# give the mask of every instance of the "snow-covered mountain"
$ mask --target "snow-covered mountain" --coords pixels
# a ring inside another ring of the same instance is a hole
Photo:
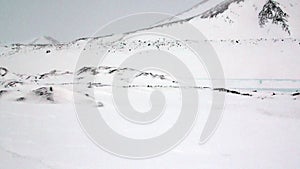
[[[36,39],[29,44],[17,44],[1,46],[0,51],[0,67],[16,74],[26,74],[31,77],[37,74],[44,74],[47,72],[76,72],[76,65],[83,48],[85,52],[92,51],[87,55],[97,56],[97,50],[107,51],[107,56],[114,59],[106,65],[99,65],[102,66],[118,67],[118,61],[126,56],[145,49],[158,48],[175,54],[182,53],[180,57],[184,60],[189,61],[189,57],[184,57],[186,49],[179,43],[175,40],[163,38],[154,39],[146,38],[142,41],[140,39],[126,40],[126,38],[146,30],[151,30],[176,31],[187,24],[192,24],[208,39],[201,43],[196,39],[185,39],[186,42],[199,44],[206,43],[211,44],[216,52],[223,67],[226,80],[235,79],[279,79],[298,80],[300,76],[300,69],[298,65],[300,61],[298,54],[300,52],[299,25],[297,21],[300,17],[299,12],[299,5],[296,0],[282,1],[277,1],[280,8],[288,14],[287,23],[289,26],[290,34],[282,29],[281,25],[275,24],[271,22],[262,27],[259,24],[259,15],[267,1],[253,0],[228,0],[223,2],[213,1],[202,1],[189,9],[152,27],[123,34],[103,37],[85,38],[81,38],[68,43],[62,44],[50,37],[46,36]],[[7,78],[10,76],[3,76],[3,85],[13,80],[19,84],[27,83],[19,78]],[[61,78],[66,80],[53,83],[62,83],[71,84],[73,79],[69,77]],[[227,83],[227,87],[247,87],[245,86],[237,86],[232,83]],[[196,78],[204,78],[207,76],[203,73],[198,73]],[[192,64],[191,67],[197,68],[199,64]],[[109,84],[108,81],[101,81],[101,84]],[[85,67],[90,67],[93,65],[82,65]],[[90,41],[89,45],[85,46],[88,41]],[[210,9],[206,9],[209,5]],[[293,87],[298,86],[293,84]]]
[[[49,36],[43,36],[36,38],[27,44],[34,45],[50,45],[59,44],[60,42],[53,38]]]
[[[201,13],[197,13],[198,9],[197,6],[180,15],[183,19],[162,24],[148,29],[158,29],[166,31],[176,31],[183,25],[188,24],[192,24],[208,39],[207,43],[210,43],[215,49],[222,64],[226,78],[262,78],[285,79],[298,79],[300,76],[299,65],[300,59],[297,55],[300,49],[299,21],[297,22],[300,18],[298,2],[294,0],[284,1],[278,1],[282,9],[289,15],[288,20],[290,35],[285,31],[279,25],[268,23],[262,28],[259,24],[259,14],[263,7],[266,1],[254,0],[236,1],[232,0],[228,0],[214,6],[212,8]],[[47,72],[54,69],[61,70],[74,70],[79,53],[87,41],[93,38],[81,38],[72,42],[64,44],[56,44],[48,46],[34,45],[26,45],[18,44],[2,46],[0,50],[0,66],[9,68],[10,70],[21,73],[34,73]],[[145,29],[122,35],[115,35],[102,38],[95,38],[90,45],[89,50],[98,49],[110,51],[115,49],[121,52],[130,45],[132,51],[125,51],[131,53],[136,52],[134,48],[143,48],[143,44],[139,42],[129,42],[133,44],[122,45],[122,40],[114,41],[123,36],[123,40],[136,33],[140,33]],[[158,45],[173,44],[166,41],[162,42]],[[120,57],[115,54],[110,52],[115,58]],[[156,46],[153,41],[149,47]],[[22,66],[14,66],[17,64],[22,64]],[[192,42],[194,39],[187,39]]]
[[[210,39],[219,39],[238,38],[242,39],[253,38],[286,38],[290,37],[299,38],[300,36],[299,30],[300,28],[298,21],[300,19],[300,15],[298,11],[299,7],[299,2],[295,0],[291,0],[287,1],[280,0],[276,1],[284,12],[285,12],[289,15],[288,19],[288,23],[290,26],[291,36],[285,32],[281,29],[280,25],[268,24],[265,28],[261,28],[259,24],[259,20],[258,16],[263,7],[268,1],[254,0],[228,0],[226,1],[221,1],[219,4],[215,5],[216,1],[204,1],[194,6],[188,10],[182,13],[180,13],[176,16],[162,22],[161,24],[184,22],[189,22],[193,24],[198,28]],[[209,6],[213,6],[212,8],[208,9],[203,8],[204,5]]]

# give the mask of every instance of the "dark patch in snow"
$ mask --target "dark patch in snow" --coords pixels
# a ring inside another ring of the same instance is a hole
[[[2,67],[0,67],[0,76],[2,76],[2,77],[6,75],[8,72],[8,70],[6,68]]]
[[[81,75],[79,74],[90,72],[94,75],[98,74],[100,72],[98,72],[96,67],[83,67],[77,71],[77,75]]]
[[[245,1],[243,0],[228,0],[226,1],[225,1],[219,4],[213,8],[203,13],[202,13],[200,17],[203,18],[211,18],[215,17],[220,14],[226,11],[233,2],[238,3],[242,1]]]
[[[97,102],[97,107],[103,107],[104,106],[102,102]]]
[[[33,93],[37,96],[39,96],[49,101],[53,102],[54,100],[53,96],[53,92],[49,90],[51,89],[46,87],[42,87],[34,90],[33,89]]]
[[[23,83],[24,82],[13,80],[11,81],[5,82],[7,83],[3,86],[6,88],[13,87],[17,87],[17,85],[22,85]]]
[[[141,72],[141,73],[135,76],[136,77],[142,76],[146,76],[150,75],[151,76],[154,78],[158,77],[159,78],[162,80],[166,79],[164,75],[154,74],[150,72]]]
[[[50,72],[39,75],[40,76],[36,78],[40,79],[44,79],[51,76],[58,76],[70,74],[74,74],[73,73],[69,71],[62,72],[55,70],[54,70],[50,71]]]
[[[8,92],[7,90],[0,90],[0,97],[4,94]]]
[[[252,96],[252,94],[247,93],[243,93],[233,90],[231,90],[223,88],[214,88],[213,90],[219,91],[222,92],[230,93],[244,96]]]
[[[24,97],[20,97],[15,100],[17,101],[25,101],[27,99]]]
[[[111,74],[118,70],[119,69],[114,69],[110,71],[107,73]]]
[[[296,96],[300,95],[300,92],[295,92],[297,93],[293,93],[292,96]]]

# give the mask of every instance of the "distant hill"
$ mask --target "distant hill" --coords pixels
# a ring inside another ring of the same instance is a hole
[[[49,36],[43,36],[39,37],[31,41],[29,44],[57,44],[61,43],[57,40]]]

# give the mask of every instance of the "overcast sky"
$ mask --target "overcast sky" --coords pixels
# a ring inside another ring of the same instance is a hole
[[[160,12],[172,14],[175,14],[189,8],[202,0],[0,0],[0,43],[13,43],[30,41],[32,39],[45,35],[50,36],[62,42],[70,41],[82,37],[90,36],[92,34],[100,27],[112,20],[122,16],[142,12]]]

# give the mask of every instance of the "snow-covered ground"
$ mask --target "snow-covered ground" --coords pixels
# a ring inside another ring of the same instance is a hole
[[[49,37],[25,45],[19,44],[0,46],[0,168],[47,168],[56,169],[75,168],[233,168],[298,168],[300,164],[300,87],[300,56],[299,5],[296,0],[278,1],[290,16],[289,20],[291,35],[283,31],[280,26],[270,24],[263,28],[258,25],[258,14],[265,2],[258,0],[229,1],[205,11],[204,7],[212,5],[217,2],[207,1],[180,14],[181,22],[173,18],[161,23],[170,22],[174,23],[151,28],[150,31],[174,32],[181,29],[185,24],[192,24],[204,34],[206,40],[185,39],[181,42],[167,37],[148,36],[144,30],[122,35],[99,38],[82,38],[66,44],[60,44]],[[78,120],[74,100],[84,106],[97,108],[107,123],[118,133],[134,138],[146,138],[160,135],[172,127],[180,113],[180,90],[193,90],[199,94],[199,113],[192,131],[183,142],[167,153],[158,157],[140,160],[123,159],[107,153],[94,144],[87,136]],[[120,66],[121,62],[131,55],[154,49],[168,52],[177,56],[192,72],[195,79],[195,86],[178,86],[180,81],[167,72],[152,69],[144,70]],[[115,109],[113,87],[128,88],[128,98],[136,110],[147,111],[151,106],[149,99],[152,91],[157,90],[162,91],[166,99],[166,107],[163,114],[157,122],[147,125],[132,124],[118,115]],[[223,68],[226,86],[213,86],[213,82],[221,79],[211,79],[204,65],[200,63],[184,43],[196,45],[212,45]],[[200,144],[200,136],[208,118],[213,95],[225,95],[223,114],[216,131],[205,144]],[[81,55],[97,56],[105,51],[106,57],[100,65],[84,64],[78,67],[77,63]],[[122,82],[122,86],[116,86],[113,82],[114,77]],[[73,90],[77,86],[82,86],[81,90]],[[130,74],[136,75],[130,82]],[[217,16],[208,16],[217,11]],[[44,44],[45,40],[51,42]]]
[[[0,129],[1,146],[0,150],[1,162],[1,168],[112,168],[229,168],[297,168],[300,164],[299,160],[300,154],[299,137],[300,119],[300,115],[299,111],[300,107],[299,99],[295,100],[288,96],[281,96],[264,100],[248,97],[228,95],[225,109],[222,120],[218,129],[214,135],[206,144],[198,145],[201,129],[200,124],[204,122],[201,115],[197,121],[196,125],[188,137],[177,147],[165,155],[156,158],[144,160],[131,160],[119,158],[112,155],[101,150],[86,137],[79,125],[74,108],[72,104],[36,104],[1,102]]]

